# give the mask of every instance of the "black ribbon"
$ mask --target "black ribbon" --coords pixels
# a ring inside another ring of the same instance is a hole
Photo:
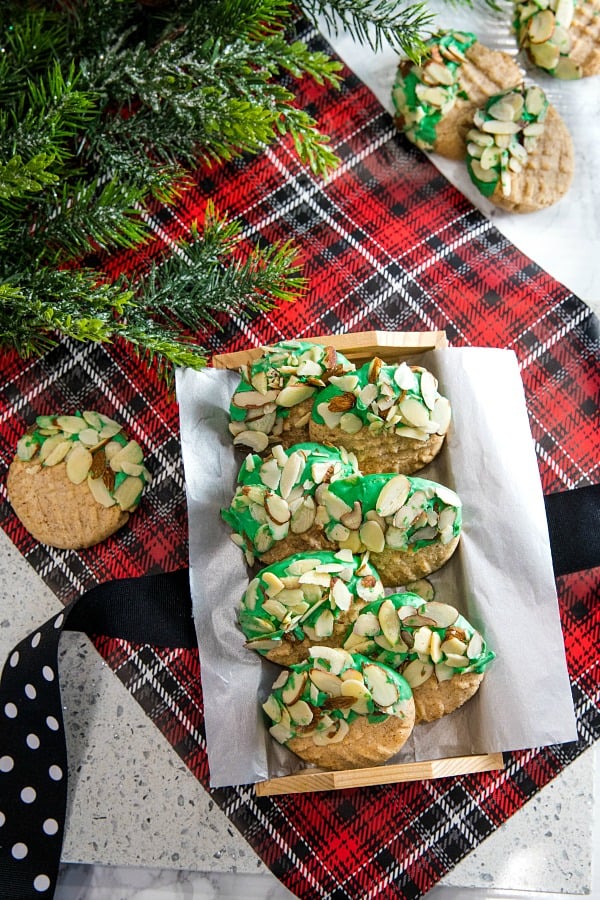
[[[4,900],[27,900],[54,895],[64,831],[67,791],[67,757],[57,665],[59,637],[63,629],[121,638],[134,643],[148,643],[157,647],[197,647],[187,568],[175,572],[118,580],[92,588],[23,640],[8,655],[0,682],[0,897]],[[600,485],[549,495],[545,500],[553,564],[556,577],[600,565]]]

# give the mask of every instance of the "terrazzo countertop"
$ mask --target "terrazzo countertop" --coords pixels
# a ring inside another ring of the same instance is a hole
[[[66,632],[61,639],[60,669],[70,768],[67,826],[63,850],[64,863],[56,895],[59,900],[149,900],[160,898],[276,900],[292,896],[269,872],[93,648],[84,636]],[[600,838],[600,793],[600,757],[597,747],[587,751],[466,858],[428,896],[428,900],[482,900],[527,897],[531,900],[586,895],[600,898],[600,851]],[[555,208],[525,218],[498,212],[475,194],[460,166],[432,158],[447,177],[518,247],[600,313],[600,187],[596,176],[600,121],[600,80],[561,86],[557,105],[571,118],[576,147],[576,176],[570,192]],[[4,535],[0,532],[0,659],[4,660],[10,647],[61,607],[59,602]],[[395,58],[388,49],[376,54],[357,49],[348,38],[333,39],[334,47],[390,110],[389,89]],[[587,105],[586,123],[575,121],[573,107]],[[464,28],[456,11],[451,24]]]

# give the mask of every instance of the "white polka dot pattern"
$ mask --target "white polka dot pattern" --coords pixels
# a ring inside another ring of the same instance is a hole
[[[61,613],[19,644],[9,657],[0,681],[0,897],[4,900],[29,900],[34,897],[51,897],[58,870],[66,805],[66,784],[67,760],[57,675],[57,657],[58,641],[67,617]]]

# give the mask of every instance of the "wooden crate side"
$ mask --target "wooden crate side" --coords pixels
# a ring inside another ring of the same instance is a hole
[[[337,335],[324,335],[304,338],[305,340],[333,346],[359,367],[377,355],[387,363],[397,363],[405,359],[432,349],[437,349],[448,345],[445,331],[423,332],[395,332],[372,331]],[[237,369],[241,366],[252,362],[259,358],[263,352],[261,346],[238,352],[215,355],[212,360],[213,367],[220,369]]]
[[[478,772],[499,770],[504,768],[504,761],[502,753],[486,754],[445,758],[405,764],[374,766],[367,768],[332,771],[308,770],[291,775],[271,779],[255,784],[256,796],[266,796],[327,790],[339,790],[347,788],[426,780]]]

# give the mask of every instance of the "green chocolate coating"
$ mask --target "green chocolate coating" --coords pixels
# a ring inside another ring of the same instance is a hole
[[[400,671],[410,662],[416,659],[434,664],[430,652],[417,651],[411,647],[406,639],[406,634],[414,636],[424,626],[439,635],[442,644],[447,637],[456,636],[457,632],[463,632],[465,645],[479,632],[459,613],[450,627],[415,621],[412,625],[410,618],[401,623],[401,633],[398,644],[392,646],[385,638],[382,627],[377,618],[384,602],[392,604],[396,610],[406,607],[412,607],[428,621],[428,606],[433,611],[436,607],[436,600],[432,606],[417,594],[406,592],[391,595],[386,598],[381,598],[363,607],[356,621],[349,627],[345,637],[343,646],[351,652],[357,652]],[[496,656],[483,639],[479,651],[466,666],[453,667],[454,674],[469,672],[484,673]],[[355,628],[368,631],[364,636],[354,632]],[[443,663],[448,657],[442,652],[438,663]],[[364,626],[368,616],[369,626]]]
[[[454,83],[441,86],[447,98],[443,109],[418,96],[417,86],[429,87],[423,80],[423,67],[407,61],[398,68],[392,92],[392,98],[396,112],[404,123],[403,130],[412,142],[423,149],[430,150],[434,148],[437,135],[437,127],[444,113],[452,107],[459,96],[465,96],[459,85],[458,72],[461,64],[460,60],[448,59],[442,54],[440,64],[444,65],[454,78]],[[473,33],[448,31],[439,33],[426,41],[425,46],[430,49],[443,47],[454,50],[463,55],[476,42],[476,37]]]
[[[349,606],[358,596],[364,601],[369,602],[383,595],[383,588],[375,569],[359,557],[353,556],[347,551],[322,551],[296,554],[262,569],[250,583],[242,598],[239,616],[240,627],[252,648],[252,641],[259,639],[280,642],[286,633],[299,641],[305,638],[304,625],[313,628],[323,612],[329,609],[333,621],[343,612],[335,598],[340,596]],[[302,568],[308,560],[317,560],[317,566],[311,567],[310,572],[319,567],[332,568],[339,571],[328,572],[321,570],[325,584],[297,584],[292,588],[286,587],[287,594],[278,596],[279,591],[274,590],[269,581],[295,578],[295,564]],[[259,653],[267,653],[269,648],[257,647]]]
[[[403,534],[402,546],[395,544],[393,549],[407,549],[410,545],[415,551],[428,546],[440,539],[440,532],[424,539],[410,540],[420,529],[426,527],[424,523],[418,522],[417,517],[420,513],[440,515],[444,509],[451,509],[455,511],[452,527],[452,537],[457,537],[460,533],[462,525],[462,508],[458,496],[452,491],[449,496],[456,499],[457,503],[446,502],[442,497],[447,489],[435,482],[415,476],[399,476],[408,480],[410,487],[404,506],[410,503],[411,499],[417,494],[420,502],[416,505],[415,516],[402,528]],[[377,511],[377,502],[383,487],[398,476],[393,474],[373,474],[344,478],[330,485],[328,492],[339,498],[352,509],[356,502],[360,503],[362,511],[362,522],[366,522],[366,512]],[[336,517],[331,517],[329,522],[324,526],[326,535],[330,534],[332,529],[342,521]],[[392,518],[385,516],[386,522]],[[327,508],[326,497],[324,503]]]
[[[432,433],[439,430],[436,426],[436,403],[446,405],[448,401],[439,394],[437,382],[428,371],[402,363],[398,365],[382,365],[378,368],[376,379],[372,382],[373,362],[369,362],[353,373],[339,378],[333,377],[327,387],[319,392],[313,401],[312,418],[315,423],[322,425],[327,423],[331,415],[336,416],[336,405],[342,396],[349,403],[354,395],[353,403],[343,412],[337,411],[337,420],[342,415],[358,419],[363,427],[367,427],[376,434],[380,429],[401,436],[405,433],[410,437],[421,435],[424,440]],[[408,400],[418,406],[424,424],[418,425],[406,418],[400,405]],[[429,382],[428,400],[435,408],[430,408],[425,401],[422,384],[425,377]],[[397,416],[389,417],[390,402],[397,407]],[[339,425],[342,431],[347,430],[342,419]],[[348,384],[355,385],[348,390]],[[379,409],[381,403],[385,409]]]
[[[283,467],[273,465],[274,456],[266,461],[256,454],[249,454],[241,466],[237,481],[238,485],[230,507],[221,511],[221,515],[240,539],[236,541],[245,551],[258,555],[271,545],[287,536],[292,519],[283,524],[278,524],[265,514],[265,502],[270,496],[282,497],[281,482]],[[308,442],[292,446],[286,451],[282,451],[282,460],[298,453],[304,457],[304,463],[297,473],[293,486],[302,498],[313,498],[319,483],[349,476],[359,472],[355,458],[343,449]],[[280,482],[274,487],[273,470]],[[271,479],[267,474],[268,465],[271,470]]]
[[[257,376],[266,376],[265,388],[282,389],[293,379],[298,383],[311,385],[315,392],[326,384],[328,375],[326,346],[303,340],[291,340],[276,343],[264,349],[263,355],[241,371],[241,380],[234,394],[257,390],[253,383]],[[341,371],[352,371],[355,367],[343,354],[336,352],[336,366]],[[230,417],[232,421],[244,421],[247,415],[247,410],[240,408],[232,402],[230,406]],[[278,405],[276,416],[286,418],[289,414],[289,408]],[[319,371],[313,371],[309,374],[302,371],[307,362],[316,364]]]
[[[294,702],[303,701],[308,705],[313,713],[311,725],[316,733],[331,729],[331,720],[344,719],[349,725],[360,716],[367,717],[369,722],[380,722],[391,716],[403,718],[405,705],[412,697],[412,692],[407,682],[397,671],[383,664],[377,663],[358,653],[346,653],[343,665],[335,667],[335,674],[340,675],[349,670],[354,670],[364,675],[365,667],[376,665],[378,670],[384,673],[386,682],[394,686],[397,692],[397,700],[390,706],[383,708],[376,703],[367,687],[365,698],[360,712],[351,707],[337,708],[331,706],[332,694],[320,689],[311,681],[310,674],[316,667],[327,672],[332,671],[328,660],[317,655],[303,663],[291,666],[288,677],[284,684],[273,689],[263,708],[272,724],[277,724],[272,714],[276,709],[279,715],[290,708],[285,701],[286,690],[295,695]],[[284,743],[305,732],[305,726],[290,720],[279,734],[275,731],[274,736]],[[368,686],[368,668],[364,683]]]

